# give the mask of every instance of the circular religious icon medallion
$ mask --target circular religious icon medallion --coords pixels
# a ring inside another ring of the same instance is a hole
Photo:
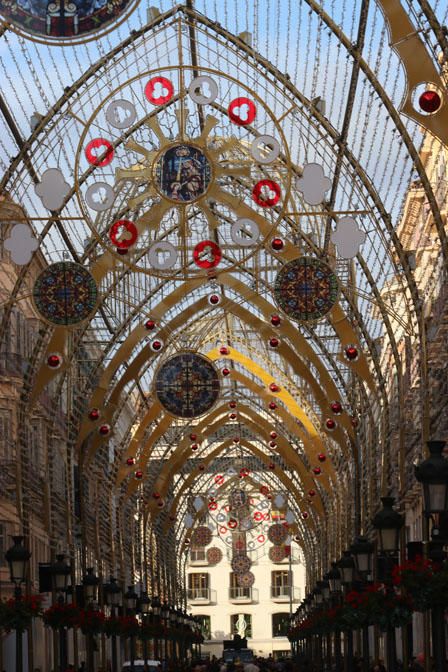
[[[164,361],[156,373],[155,380],[155,392],[159,401],[165,410],[176,417],[189,418],[201,416],[212,408],[220,395],[220,378],[217,371],[210,360],[204,356],[190,352],[182,352]]]
[[[273,562],[280,562],[286,558],[286,551],[285,546],[281,545],[277,546],[272,546],[269,550],[269,559]]]
[[[300,257],[285,264],[276,277],[274,288],[274,295],[277,305],[292,319],[299,322],[317,321],[326,315],[333,307],[338,300],[339,286],[337,276],[327,264],[316,258],[310,257]]]
[[[211,543],[212,539],[212,532],[208,527],[204,526],[200,526],[194,530],[191,536],[191,545],[198,547],[203,547],[207,546]]]
[[[203,150],[190,144],[176,144],[163,151],[155,162],[155,185],[160,194],[172,201],[192,203],[202,197],[207,191],[211,181],[212,172],[210,163]]]
[[[288,532],[286,528],[282,525],[277,523],[270,526],[268,530],[268,538],[270,542],[277,546],[283,545],[288,536]]]
[[[252,563],[250,559],[247,555],[240,553],[234,555],[231,561],[231,566],[233,571],[237,574],[242,574],[249,571]]]
[[[236,489],[231,492],[229,496],[229,502],[232,509],[238,509],[246,505],[247,501],[247,496],[245,491],[240,489]]]
[[[246,588],[252,587],[255,581],[255,577],[253,573],[249,571],[241,574],[237,574],[236,579],[237,582],[239,587]]]
[[[76,326],[90,317],[96,309],[98,296],[97,284],[90,272],[80,264],[65,261],[52,264],[41,273],[34,284],[33,293],[34,304],[39,315],[45,320],[56,326]]]
[[[93,34],[101,32],[124,20],[137,5],[139,0],[116,0],[112,2],[105,0],[17,0],[1,2],[0,16],[19,32],[32,36],[38,41],[48,43],[77,43],[91,39]]]
[[[216,547],[211,547],[211,548],[207,550],[206,555],[208,563],[212,565],[218,564],[222,559],[222,550]]]

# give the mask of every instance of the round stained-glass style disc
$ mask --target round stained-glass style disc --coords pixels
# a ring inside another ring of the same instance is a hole
[[[252,587],[255,581],[255,577],[253,573],[249,571],[242,574],[237,574],[236,579],[237,582],[239,587],[246,588]]]
[[[98,292],[96,283],[90,272],[81,265],[73,262],[64,261],[52,264],[41,273],[34,284],[33,293],[34,304],[39,315],[45,320],[55,326],[76,326],[89,318],[94,312],[97,306]]]
[[[213,548],[208,549],[206,553],[207,560],[209,564],[214,565],[218,564],[222,559],[222,550],[216,547],[211,547]]]
[[[175,144],[164,150],[160,155],[155,164],[155,185],[160,194],[172,201],[192,203],[202,197],[207,191],[211,181],[212,172],[210,163],[204,152],[196,146],[189,144]]]
[[[0,17],[9,23],[18,31],[32,35],[39,41],[64,43],[65,41],[70,43],[82,41],[124,19],[137,4],[136,0],[115,0],[111,2],[107,0],[53,0],[49,2],[45,0],[24,0],[11,2],[1,2]]]
[[[164,361],[156,373],[155,380],[155,393],[160,403],[166,411],[177,417],[187,418],[198,417],[209,411],[214,405],[219,397],[221,388],[219,374],[209,359],[202,355],[190,352],[182,352]]]
[[[270,526],[268,532],[268,538],[271,543],[277,546],[284,544],[288,536],[288,532],[286,528],[282,525],[277,523]]]
[[[211,543],[212,539],[212,532],[208,527],[204,526],[200,526],[194,530],[191,536],[191,545],[198,547],[203,547],[207,546]]]
[[[274,288],[274,297],[277,304],[291,319],[300,322],[317,321],[326,315],[333,307],[338,300],[339,292],[339,283],[336,275],[327,264],[314,257],[300,257],[285,264],[276,277]]]
[[[278,546],[272,546],[269,550],[269,559],[273,562],[280,562],[286,558],[287,557],[285,548],[282,544]]]
[[[237,574],[242,574],[249,571],[252,563],[250,559],[246,554],[238,553],[232,558],[231,563],[232,570]]]

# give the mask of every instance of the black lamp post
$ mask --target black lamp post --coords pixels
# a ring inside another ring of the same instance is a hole
[[[99,578],[94,573],[94,568],[88,568],[86,574],[83,578],[83,582],[85,601],[88,609],[93,607],[93,603],[96,599],[97,589],[99,582]],[[87,653],[87,672],[94,672],[94,647],[93,634],[89,632],[86,637]]]
[[[135,615],[137,607],[138,597],[137,593],[135,591],[134,586],[129,586],[127,591],[124,595],[125,606],[127,611],[130,615]],[[135,638],[133,633],[130,638],[130,668],[131,672],[134,672],[135,652]]]
[[[64,595],[66,593],[71,572],[71,567],[64,560],[65,556],[62,554],[56,555],[56,562],[51,565],[51,570],[54,590],[57,596],[57,603],[62,606],[65,602]],[[59,627],[59,662],[60,672],[65,672],[67,665],[67,632],[64,627]]]
[[[148,617],[151,611],[151,601],[147,593],[148,592],[142,592],[140,596],[139,603],[140,612],[142,617],[142,621],[143,625],[147,625],[148,621]],[[143,639],[143,655],[145,670],[147,670],[148,651],[147,648],[147,639],[146,635]]]
[[[341,577],[341,581],[346,587],[353,582],[354,578],[355,563],[351,554],[349,550],[343,551],[343,556],[339,562],[338,567],[340,571]]]
[[[169,619],[170,611],[168,603],[165,600],[161,608],[161,615],[162,621],[164,625],[164,659],[168,661],[168,636],[167,632],[169,628]]]
[[[350,548],[351,555],[354,559],[355,566],[358,573],[363,580],[367,580],[372,571],[372,561],[374,549],[373,543],[363,536],[358,536]]]
[[[177,644],[176,640],[177,636],[176,623],[177,620],[176,615],[176,611],[173,605],[170,605],[170,613],[169,617],[170,623],[170,628],[173,634],[172,639],[172,655],[173,661],[177,661]]]
[[[21,584],[25,582],[28,564],[31,554],[22,544],[24,536],[13,536],[14,545],[4,554],[9,566],[10,576],[11,583],[14,583],[14,594],[16,602],[20,602],[22,595]],[[20,629],[16,629],[16,672],[22,672],[23,667],[22,632]]]
[[[417,480],[423,484],[424,506],[424,515],[433,520],[432,536],[433,540],[430,545],[430,557],[437,562],[443,561],[443,541],[438,542],[439,536],[440,515],[448,511],[448,460],[441,455],[445,445],[445,441],[428,441],[430,457],[414,467]],[[431,611],[431,623],[434,661],[436,672],[445,670],[446,652],[444,610],[444,605],[435,605]]]
[[[161,604],[159,596],[153,596],[151,603],[154,622],[156,634],[154,640],[154,656],[158,661],[159,655],[159,641],[157,632],[160,626],[160,622]]]
[[[122,593],[116,578],[110,576],[109,583],[105,584],[104,589],[105,600],[111,609],[111,616],[116,617],[116,611],[121,605]],[[111,637],[111,648],[112,672],[117,672],[118,667],[117,662],[117,639],[115,633]]]
[[[383,578],[387,591],[392,591],[391,578],[392,570],[398,559],[400,536],[400,531],[404,524],[404,520],[403,516],[393,509],[394,497],[387,496],[380,499],[384,507],[373,517],[372,523],[377,532],[378,537],[379,559],[383,566]],[[388,672],[396,672],[396,650],[395,627],[387,627],[387,647],[386,651]]]

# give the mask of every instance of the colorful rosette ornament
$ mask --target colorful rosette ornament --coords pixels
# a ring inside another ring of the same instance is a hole
[[[231,564],[232,569],[235,574],[243,574],[249,571],[252,563],[250,559],[247,555],[239,553],[235,555],[232,559]]]
[[[193,532],[191,536],[191,545],[198,547],[203,547],[207,546],[211,543],[212,539],[212,532],[208,527],[204,526],[198,526]]]
[[[268,532],[268,538],[270,542],[276,546],[280,546],[285,543],[288,536],[288,532],[286,528],[282,525],[277,523],[270,526]]]

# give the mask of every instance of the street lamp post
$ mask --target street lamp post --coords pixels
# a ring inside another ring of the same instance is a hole
[[[24,536],[13,536],[14,545],[5,553],[5,558],[8,562],[11,582],[14,583],[14,593],[15,601],[20,602],[22,595],[21,584],[25,582],[28,563],[32,554],[22,545]],[[23,667],[22,631],[16,628],[16,672],[23,672]]]
[[[393,509],[394,497],[387,496],[380,499],[384,507],[374,516],[372,521],[373,527],[377,530],[379,551],[379,560],[383,562],[384,570],[384,581],[387,592],[393,590],[391,583],[392,577],[391,578],[392,570],[398,559],[400,531],[404,523],[404,517]],[[396,672],[396,650],[395,627],[388,627],[386,633],[387,650],[386,648],[387,666],[388,672]]]
[[[111,616],[115,617],[117,612],[116,611],[121,605],[122,594],[116,578],[111,576],[108,583],[104,586],[105,601],[111,607]],[[112,672],[117,672],[118,667],[117,662],[117,638],[115,634],[112,634],[111,639],[111,648]]]
[[[165,601],[161,608],[161,614],[162,620],[164,627],[164,658],[166,662],[169,656],[168,655],[168,638],[169,620],[170,612],[168,603]]]
[[[140,611],[142,618],[142,624],[146,626],[148,622],[147,620],[151,610],[151,601],[147,593],[148,592],[142,592],[139,599]],[[145,671],[148,669],[147,666],[148,655],[147,644],[146,632],[143,638],[143,657],[144,661]]]
[[[170,620],[170,627],[173,634],[172,641],[172,658],[174,662],[177,660],[177,644],[176,640],[177,636],[176,623],[176,613],[175,609],[173,605],[171,605],[169,618]]]
[[[65,556],[62,554],[56,555],[56,562],[51,567],[51,571],[54,591],[57,597],[57,603],[62,606],[65,602],[65,596],[68,586],[69,579],[71,572],[71,567],[64,560]],[[67,665],[67,630],[63,627],[59,627],[59,664],[60,672],[65,672]]]
[[[338,567],[341,575],[341,582],[347,592],[353,581],[355,568],[354,561],[349,550],[343,551],[343,556],[338,563]],[[344,631],[344,654],[346,659],[348,672],[352,672],[354,667],[353,648],[353,633],[350,629]]]
[[[374,549],[373,543],[363,536],[358,536],[350,548],[351,553],[354,559],[355,566],[358,574],[365,585],[372,571],[372,561]],[[362,628],[363,672],[368,672],[370,666],[369,637],[369,626],[365,624]]]
[[[129,586],[127,591],[124,595],[125,604],[127,611],[130,615],[135,615],[137,607],[138,597],[137,593],[135,591],[134,586]],[[130,671],[134,672],[135,652],[135,638],[133,634],[130,637]]]
[[[97,590],[99,579],[95,574],[93,568],[87,568],[87,572],[83,579],[85,602],[88,608],[92,607],[96,597]],[[94,648],[93,635],[90,631],[86,636],[87,652],[87,672],[94,672]]]
[[[342,586],[341,575],[336,562],[332,562],[332,568],[328,573],[328,580],[330,588],[330,592],[332,600],[335,606],[339,603]],[[335,671],[336,672],[342,672],[341,640],[341,633],[339,629],[337,629],[334,634]]]
[[[445,446],[445,441],[428,441],[430,457],[414,467],[416,479],[423,485],[424,505],[424,515],[433,522],[432,533],[432,541],[430,545],[430,557],[435,560],[444,562],[443,541],[439,541],[440,531],[440,516],[448,510],[448,460],[441,455]],[[431,611],[431,621],[433,652],[436,672],[445,670],[446,653],[444,608],[442,604],[433,607]]]
[[[161,604],[160,600],[158,596],[153,596],[151,603],[155,629],[154,648],[154,655],[156,660],[160,659],[159,658],[159,645],[157,632],[160,625],[160,618]]]

